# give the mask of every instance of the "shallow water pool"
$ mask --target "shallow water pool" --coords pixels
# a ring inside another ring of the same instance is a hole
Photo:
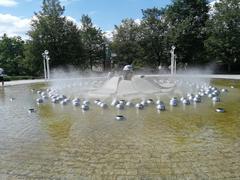
[[[159,113],[154,106],[150,105],[143,110],[138,110],[131,108],[120,111],[112,107],[104,110],[96,106],[91,99],[90,111],[83,112],[79,107],[56,105],[49,103],[37,105],[35,100],[38,96],[36,92],[32,92],[31,89],[47,88],[45,84],[20,85],[0,88],[0,175],[1,179],[99,179],[212,179],[216,178],[235,179],[240,179],[240,82],[229,80],[213,80],[212,83],[220,88],[227,88],[229,92],[221,97],[221,102],[214,104],[208,99],[203,99],[202,103],[185,107],[181,105],[174,107],[166,106],[167,110]],[[126,121],[119,121],[113,120],[118,113],[126,117]],[[226,113],[215,113],[217,106],[225,109]],[[29,108],[33,108],[37,111],[33,113],[27,112]],[[168,97],[163,98],[167,103]],[[233,90],[230,86],[234,86]]]

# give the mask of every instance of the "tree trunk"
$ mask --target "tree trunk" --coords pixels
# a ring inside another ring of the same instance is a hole
[[[92,72],[93,62],[92,64],[92,59],[90,57],[90,69]]]
[[[228,63],[228,65],[227,70],[229,74],[231,71],[231,63]]]
[[[104,58],[103,63],[103,72],[105,72],[106,68],[106,60]]]

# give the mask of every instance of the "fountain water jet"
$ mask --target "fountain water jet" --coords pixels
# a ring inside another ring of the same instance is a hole
[[[146,76],[137,75],[131,76],[125,72],[124,76],[115,76],[106,81],[103,85],[103,86],[96,90],[91,91],[87,94],[91,97],[97,97],[101,98],[112,97],[124,98],[129,97],[138,97],[141,95],[152,95],[156,94],[167,93],[173,91],[175,86],[175,83],[160,83],[162,84],[157,83],[150,79],[145,77]]]

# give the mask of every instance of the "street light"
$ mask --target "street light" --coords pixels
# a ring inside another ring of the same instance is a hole
[[[106,69],[106,65],[107,63],[107,68],[111,68],[111,64],[108,63],[111,63],[111,51],[108,43],[104,43],[104,48],[105,52],[103,53],[105,53],[104,64],[104,70]]]
[[[174,72],[176,75],[177,71],[177,66],[176,62],[177,58],[177,55],[175,53],[174,58]]]
[[[49,63],[50,57],[48,56],[49,52],[50,51],[46,50],[42,53],[43,58],[44,72],[44,76],[45,80],[50,79],[50,72]]]
[[[176,48],[174,45],[171,47],[170,54],[171,52],[171,74],[172,76],[175,72],[176,74],[176,67],[175,56],[174,52]]]
[[[50,57],[48,56],[46,57],[47,67],[47,74],[49,80],[50,78],[50,70],[49,63]]]
[[[46,54],[44,53],[42,53],[43,61],[44,74],[44,78],[46,81],[47,77],[46,70],[46,65],[45,58]]]

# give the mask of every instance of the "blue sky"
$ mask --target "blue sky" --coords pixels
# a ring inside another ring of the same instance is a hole
[[[118,25],[122,19],[126,18],[141,19],[142,15],[141,13],[141,9],[156,7],[164,7],[172,2],[169,0],[61,0],[63,6],[64,5],[66,10],[64,15],[74,19],[77,22],[79,22],[82,14],[88,14],[92,19],[94,24],[99,27],[105,31],[110,31],[114,29],[114,25]],[[11,36],[19,35],[26,38],[25,33],[30,28],[29,24],[34,12],[38,12],[41,8],[42,0],[0,0],[0,37],[4,32]]]
[[[113,29],[114,25],[115,24],[119,24],[123,18],[129,17],[134,19],[138,19],[141,18],[141,9],[143,9],[150,8],[155,6],[160,7],[162,7],[171,2],[169,1],[171,0],[79,0],[66,5],[66,14],[71,16],[78,20],[81,16],[81,14],[89,14],[92,18],[95,24],[104,29],[104,30],[108,30]]]

